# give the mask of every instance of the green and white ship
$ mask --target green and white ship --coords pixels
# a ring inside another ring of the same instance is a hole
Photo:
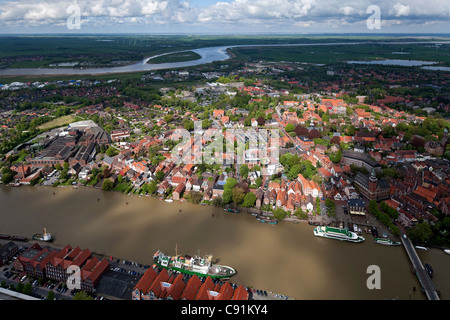
[[[399,245],[402,243],[386,238],[374,238],[374,242],[375,242],[379,244],[385,245],[389,245],[394,246]]]
[[[314,230],[314,235],[319,237],[323,237],[333,239],[344,241],[355,242],[355,243],[365,241],[364,237],[360,236],[356,233],[351,231],[346,228],[338,228],[326,226],[317,226]]]
[[[188,255],[182,256],[178,255],[172,256],[166,255],[159,250],[154,254],[153,259],[154,263],[159,267],[178,272],[190,275],[196,275],[200,277],[209,277],[216,279],[228,278],[234,276],[236,273],[235,269],[227,266],[212,264],[212,256],[210,255],[203,257],[196,256],[192,257]]]

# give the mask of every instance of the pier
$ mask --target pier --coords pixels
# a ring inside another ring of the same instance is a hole
[[[425,269],[413,245],[410,240],[405,236],[407,235],[402,234],[401,239],[403,245],[410,259],[416,275],[428,300],[440,300],[438,292],[435,286],[428,273]]]

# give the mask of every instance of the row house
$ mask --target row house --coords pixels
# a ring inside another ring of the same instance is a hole
[[[46,266],[47,278],[52,279],[58,281],[66,281],[69,275],[68,275],[67,271],[70,266],[76,266],[81,268],[92,255],[89,249],[81,250],[79,247],[73,248],[69,245],[65,246],[65,247],[49,260]]]
[[[185,190],[185,184],[186,183],[182,182],[180,183],[179,183],[173,192],[173,200],[180,200],[181,196]]]
[[[317,183],[311,180],[307,180],[303,175],[299,174],[298,175],[298,181],[301,183],[302,187],[303,194],[307,196],[311,194],[314,198],[318,197],[322,198],[323,197],[323,193],[321,189]]]
[[[28,276],[40,278],[46,278],[45,267],[47,263],[52,257],[55,253],[55,251],[52,251],[47,248],[42,249],[37,242],[28,249],[17,258],[13,263],[14,268],[19,271],[24,271]]]
[[[99,282],[101,278],[109,269],[109,264],[108,260],[104,259],[100,260],[95,257],[87,261],[80,271],[80,284],[81,290],[88,292],[93,292],[95,287]]]
[[[203,284],[197,275],[192,275],[186,283],[183,274],[174,275],[170,275],[165,268],[158,274],[152,267],[145,272],[132,291],[132,300],[248,300],[249,295],[246,289],[242,285],[235,289],[228,282],[215,284],[211,277],[207,277]]]

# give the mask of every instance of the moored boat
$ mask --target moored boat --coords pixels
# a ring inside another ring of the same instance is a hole
[[[16,236],[14,235],[10,237],[10,240],[15,241],[20,241],[27,242],[29,239],[27,237],[21,236]]]
[[[363,242],[365,240],[364,237],[360,236],[355,232],[350,231],[346,228],[342,229],[328,226],[319,226],[314,229],[314,235],[319,237],[323,237],[333,239],[344,241],[355,242],[355,243],[359,242]]]
[[[0,234],[0,239],[4,239],[7,240],[11,238],[10,235],[2,234]]]
[[[200,277],[206,277],[208,276],[214,279],[220,279],[229,278],[235,275],[236,273],[235,269],[222,265],[217,265],[212,263],[212,256],[210,255],[204,257],[194,256],[192,257],[188,255],[182,256],[178,255],[172,256],[166,255],[159,250],[153,255],[153,260],[156,266],[170,270],[190,275],[196,275]]]
[[[263,223],[276,224],[278,223],[277,219],[272,218],[263,216],[257,216],[257,220]]]
[[[229,208],[224,208],[224,211],[229,212],[235,213],[239,213],[240,212],[239,210],[228,207]]]
[[[401,243],[396,241],[390,240],[392,239],[380,238],[374,238],[374,242],[379,243],[377,244],[390,245],[400,245]]]
[[[43,241],[48,242],[54,241],[53,240],[53,238],[51,234],[47,232],[46,228],[44,228],[44,233],[42,234],[34,234],[32,238],[35,240]]]
[[[450,254],[450,249],[444,249],[443,251],[448,254]]]
[[[423,251],[428,251],[429,249],[425,247],[421,246],[415,246],[416,249],[425,250]]]

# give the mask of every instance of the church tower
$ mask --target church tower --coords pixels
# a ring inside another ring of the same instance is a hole
[[[369,183],[368,187],[370,195],[370,199],[376,199],[376,192],[378,184],[378,180],[376,176],[375,170],[373,170],[369,178]]]

